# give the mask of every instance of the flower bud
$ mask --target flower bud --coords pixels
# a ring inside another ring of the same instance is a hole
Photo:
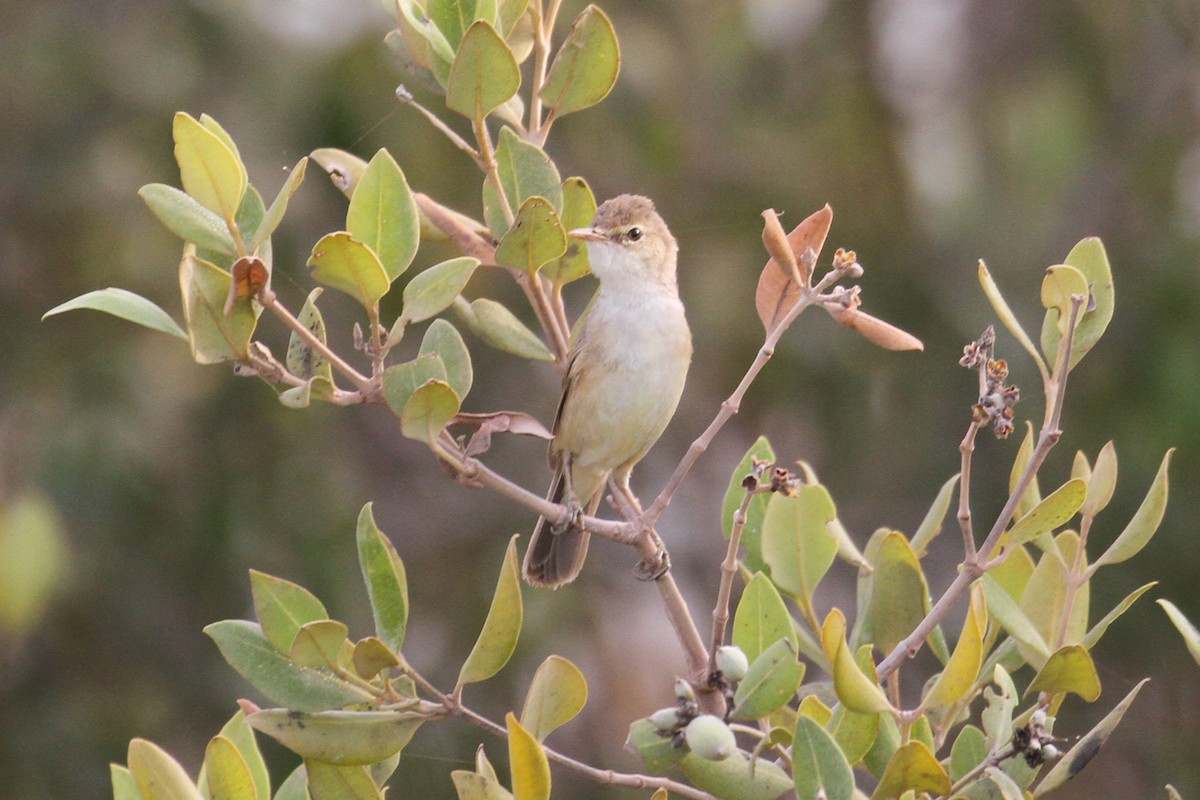
[[[670,707],[657,710],[648,718],[651,724],[659,731],[672,731],[679,725],[681,721],[678,707]]]
[[[741,681],[747,673],[749,665],[748,657],[741,648],[734,646],[723,646],[717,650],[715,658],[716,668],[721,672],[722,676],[731,681]]]
[[[695,717],[685,728],[685,740],[690,750],[699,757],[713,761],[723,760],[733,754],[737,747],[733,731],[720,719],[713,715],[706,714]]]
[[[677,698],[682,701],[689,702],[695,702],[695,692],[689,682],[682,678],[677,678],[675,682],[675,693]]]
[[[1047,715],[1044,709],[1039,708],[1033,712],[1030,719],[1030,723],[1033,727],[1038,728],[1044,727],[1047,721]]]
[[[1045,760],[1050,761],[1056,760],[1060,755],[1058,748],[1052,744],[1043,745],[1042,754]]]

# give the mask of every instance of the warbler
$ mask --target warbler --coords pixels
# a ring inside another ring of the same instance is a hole
[[[550,447],[550,465],[555,474],[547,499],[568,505],[573,516],[560,530],[544,518],[538,520],[524,560],[523,573],[531,585],[556,588],[577,578],[587,553],[589,535],[582,523],[582,514],[595,515],[609,475],[630,506],[641,511],[629,487],[630,470],[644,457],[666,428],[679,403],[692,355],[691,336],[676,284],[677,243],[649,198],[626,194],[607,200],[598,209],[591,227],[569,231],[572,236],[585,240],[592,273],[600,280],[599,290],[572,351],[553,428],[554,438]]]

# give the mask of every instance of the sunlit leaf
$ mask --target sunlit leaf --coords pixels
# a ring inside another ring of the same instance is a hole
[[[359,676],[369,680],[373,679],[383,671],[399,667],[401,663],[395,652],[378,638],[373,636],[362,639],[355,643],[352,656],[352,661],[355,671]]]
[[[145,800],[142,796],[132,775],[126,767],[113,763],[109,765],[112,796],[112,800]]]
[[[891,711],[891,706],[883,691],[876,682],[865,674],[852,655],[844,639],[839,639],[832,657],[833,667],[834,688],[838,698],[848,709],[858,713],[871,714]]]
[[[473,23],[464,36],[455,56],[448,80],[446,94],[446,107],[473,120],[481,120],[517,93],[521,84],[520,70],[514,55],[504,40],[489,22],[481,20]]]
[[[989,572],[982,577],[981,581],[990,615],[996,620],[1007,633],[1035,654],[1034,658],[1029,660],[1035,665],[1044,663],[1051,653],[1042,635],[1025,614],[1017,603]]]
[[[271,797],[270,790],[270,776],[256,740],[253,729],[246,722],[244,713],[239,710],[221,729],[219,737],[233,744],[247,769],[253,783],[255,796],[261,800],[267,800]],[[206,764],[202,769],[196,783],[202,795],[209,796],[208,768]]]
[[[469,353],[461,336],[452,324],[443,319],[437,319],[427,328],[419,350],[419,357],[431,354],[436,354],[444,366],[447,382],[461,400],[470,392],[473,380],[473,371]]]
[[[327,610],[318,598],[299,584],[251,569],[250,573],[252,594],[256,615],[264,634],[280,653],[287,653],[300,627],[307,623],[328,618]]]
[[[775,587],[765,574],[758,572],[751,578],[743,592],[735,611],[732,632],[732,643],[742,649],[752,663],[774,643],[784,640],[796,646],[796,637],[792,620],[782,599]]]
[[[566,233],[556,211],[547,200],[541,197],[531,197],[522,204],[513,222],[497,247],[495,257],[498,264],[519,269],[530,275],[535,275],[542,266],[564,254],[567,246]]]
[[[390,287],[390,280],[377,254],[367,245],[355,239],[347,232],[336,232],[325,235],[317,242],[307,263],[313,270],[313,277],[318,281],[348,294],[359,302],[373,318],[376,313],[376,304]]]
[[[1048,376],[1048,370],[1042,357],[1031,339],[1022,327],[1001,293],[984,262],[981,259],[978,263],[978,279],[995,312],[1005,327],[1032,357],[1044,376]]]
[[[376,786],[368,768],[364,766],[338,766],[315,760],[306,760],[305,764],[308,780],[308,790],[311,800],[382,800],[382,795]]]
[[[1156,601],[1164,610],[1183,638],[1186,646],[1195,661],[1200,665],[1200,631],[1171,601],[1160,599]]]
[[[219,735],[210,740],[205,752],[205,773],[210,800],[255,800],[258,796],[255,781],[245,760],[234,743],[225,737]]]
[[[291,662],[268,641],[258,624],[240,620],[226,620],[208,625],[203,631],[215,641],[226,661],[261,692],[274,703],[299,711],[316,711],[373,701],[373,696],[364,690],[348,683],[326,670],[299,666]]]
[[[440,263],[422,271],[413,277],[404,288],[402,318],[409,322],[419,322],[434,316],[452,305],[474,273],[480,262],[473,257],[458,257]]]
[[[755,296],[756,309],[768,335],[799,301],[801,288],[796,283],[789,269],[772,258],[767,263],[760,276]],[[820,254],[832,221],[832,209],[827,206],[809,216],[788,234],[788,240],[796,257],[801,259],[806,249],[811,248],[814,254]]]
[[[826,526],[837,517],[834,505],[825,487],[818,485],[800,486],[796,496],[791,497],[775,492],[769,500],[763,524],[762,541],[763,556],[771,571],[771,578],[776,585],[794,595],[806,606],[811,605],[812,593],[833,562],[837,552],[837,542]]]
[[[752,721],[764,717],[792,700],[803,679],[805,671],[805,664],[798,662],[794,646],[788,639],[784,638],[775,642],[752,661],[745,676],[739,683],[734,697],[732,717],[744,721]]]
[[[508,126],[501,128],[495,155],[500,182],[511,211],[515,211],[530,197],[538,196],[547,199],[556,210],[563,206],[563,191],[558,170],[542,149],[523,139]],[[507,232],[508,226],[499,196],[490,182],[485,182],[483,194],[485,220],[495,237],[500,238]]]
[[[562,212],[559,218],[563,228],[568,231],[589,226],[595,217],[597,204],[591,188],[582,177],[570,177],[562,183],[563,197]],[[543,266],[541,273],[559,286],[578,279],[590,272],[586,242],[576,237],[568,237],[566,251],[561,257]]]
[[[452,48],[459,49],[471,25],[478,20],[485,20],[490,23],[497,22],[497,0],[427,0],[422,3],[430,20],[434,23]]]
[[[227,140],[184,112],[177,112],[173,122],[173,136],[175,144],[175,157],[179,166],[184,190],[201,204],[227,221],[234,220],[247,185],[246,173],[234,148],[229,147]]]
[[[949,706],[962,700],[972,688],[983,661],[984,635],[987,629],[987,610],[982,586],[977,583],[971,589],[970,604],[959,639],[949,661],[924,699],[923,705],[927,708],[936,708]]]
[[[1094,664],[1088,651],[1080,644],[1064,646],[1052,654],[1033,679],[1026,691],[1027,696],[1035,692],[1045,692],[1051,694],[1066,692],[1073,692],[1088,702],[1093,702],[1099,697],[1101,690],[1100,683]]]
[[[1086,632],[1090,590],[1086,582],[1077,589],[1071,607],[1067,608],[1068,586],[1068,568],[1063,558],[1073,558],[1074,546],[1071,553],[1060,555],[1053,550],[1043,553],[1027,585],[1020,604],[1021,609],[1033,624],[1045,643],[1055,643],[1062,628],[1063,614],[1070,614],[1062,641],[1065,645],[1078,643]],[[1036,669],[1043,665],[1037,654],[1031,653],[1019,642],[1022,654]],[[1063,544],[1077,541],[1077,535],[1065,531],[1055,540]]]
[[[512,800],[512,794],[505,789],[495,778],[464,770],[455,770],[449,773],[457,793],[458,800]]]
[[[352,196],[361,178],[367,167],[367,162],[357,156],[335,148],[320,148],[312,152],[310,156],[329,176],[333,184],[349,198]]]
[[[1115,488],[1117,476],[1117,458],[1113,441],[1108,441],[1101,450],[1097,458],[1088,480],[1088,486],[1087,497],[1081,509],[1083,516],[1094,516],[1106,507],[1112,498]]]
[[[449,384],[439,380],[430,380],[415,390],[405,405],[400,415],[402,433],[407,437],[432,444],[460,408],[460,400]]]
[[[792,754],[796,796],[799,800],[851,800],[856,785],[851,766],[835,739],[813,720],[801,716],[797,723],[793,739]]]
[[[247,718],[248,723],[255,729],[270,736],[303,758],[341,766],[375,764],[402,750],[426,719],[424,715],[409,711],[378,710],[299,712],[281,708],[260,710]]]
[[[137,192],[155,216],[167,229],[184,240],[194,243],[197,247],[230,255],[235,253],[236,247],[227,223],[217,214],[202,205],[190,195],[174,187],[162,184],[147,184]]]
[[[1087,484],[1082,480],[1074,479],[1069,481],[1044,498],[1033,508],[1018,520],[1008,532],[1008,546],[1012,547],[1030,541],[1044,533],[1052,532],[1067,522],[1078,512],[1084,501],[1087,491]]]
[[[144,800],[202,800],[202,796],[178,762],[158,746],[146,739],[134,738],[128,746],[127,760],[129,771]]]
[[[190,344],[194,359],[203,365],[244,359],[257,322],[259,310],[250,298],[237,299],[229,315],[224,312],[232,281],[231,276],[214,265],[186,252],[180,266],[180,283]]]
[[[1141,504],[1123,531],[1096,562],[1096,567],[1118,563],[1126,560],[1137,554],[1150,540],[1157,530],[1163,518],[1168,498],[1168,470],[1174,447],[1166,452],[1151,486]]]
[[[551,784],[550,772],[547,757],[539,741],[517,721],[516,717],[511,712],[506,715],[506,724],[508,732],[510,769],[512,776],[513,794],[515,800],[549,800]]]
[[[538,742],[543,741],[550,732],[573,719],[583,708],[587,700],[587,683],[579,669],[567,659],[552,655],[542,662],[535,674],[527,694],[520,722]]]
[[[1090,351],[1103,335],[1113,315],[1115,294],[1111,269],[1105,249],[1100,239],[1090,236],[1076,244],[1065,259],[1064,264],[1078,271],[1085,279],[1089,301],[1082,310],[1072,346],[1070,370]],[[1061,337],[1056,311],[1048,311],[1043,322],[1042,335],[1042,345],[1048,359],[1054,361]]]
[[[187,340],[187,334],[165,311],[151,301],[136,294],[120,288],[108,288],[103,290],[92,291],[57,306],[43,314],[42,319],[71,310],[90,309],[104,312],[149,328]]]
[[[1034,437],[1032,424],[1027,421],[1025,427],[1025,433],[1013,463],[1009,477],[1009,493],[1015,493],[1018,485],[1032,457],[1034,446]],[[1041,493],[1036,473],[1019,499],[1014,514],[1016,518],[1023,516],[1035,507],[1041,500]]]
[[[1053,322],[1052,326],[1044,324],[1042,329],[1043,343],[1043,353],[1050,359],[1050,352],[1057,349],[1057,340],[1046,340],[1048,327],[1055,327],[1059,339],[1067,333],[1066,326],[1070,318],[1073,304],[1072,297],[1081,296],[1085,301],[1076,318],[1076,323],[1081,319],[1086,308],[1086,300],[1088,296],[1088,281],[1079,270],[1067,265],[1056,265],[1047,269],[1041,288],[1041,299],[1043,307],[1047,309],[1046,319]]]
[[[448,375],[445,364],[437,353],[426,353],[411,361],[389,367],[383,372],[382,381],[385,402],[395,415],[402,416],[405,408],[415,392],[429,381],[440,381],[448,383]]]
[[[348,627],[339,621],[326,619],[309,622],[300,627],[288,651],[288,659],[301,667],[325,667],[333,669],[341,665],[341,656],[347,641]]]
[[[607,96],[616,82],[620,67],[620,51],[615,31],[611,22],[601,9],[594,5],[589,5],[577,17],[569,34],[563,41],[548,73],[540,95],[544,103],[559,117],[597,104]]]
[[[370,161],[351,197],[346,219],[347,230],[352,238],[366,245],[375,254],[387,277],[389,284],[407,269],[416,254],[419,244],[419,220],[417,206],[412,192],[401,169],[386,149],[380,149]]]
[[[1140,690],[1148,679],[1142,679],[1111,712],[1073,746],[1051,769],[1042,780],[1033,794],[1035,798],[1045,795],[1079,773],[1097,754],[1107,741]]]
[[[872,800],[900,797],[905,791],[927,792],[933,796],[949,795],[951,790],[951,782],[945,770],[922,741],[913,740],[902,746],[896,751],[883,774],[875,791],[872,795]]]
[[[480,634],[471,652],[461,669],[457,684],[459,688],[466,684],[487,680],[498,672],[508,661],[514,652],[520,631],[523,613],[516,545],[518,536],[514,536],[509,542],[490,609]]]

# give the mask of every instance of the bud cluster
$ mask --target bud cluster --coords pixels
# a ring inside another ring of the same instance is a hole
[[[1032,768],[1037,768],[1047,761],[1057,759],[1060,754],[1054,743],[1056,739],[1046,731],[1049,719],[1045,711],[1039,708],[1031,716],[1029,723],[1015,730],[1012,741],[1013,754],[1023,756],[1027,764]]]
[[[978,339],[965,346],[959,365],[979,372],[981,390],[979,400],[972,408],[973,421],[980,426],[991,425],[997,438],[1005,438],[1013,432],[1014,407],[1020,397],[1019,386],[1004,384],[1008,376],[1008,366],[1006,360],[993,358],[995,342],[995,332],[993,326],[988,326]]]

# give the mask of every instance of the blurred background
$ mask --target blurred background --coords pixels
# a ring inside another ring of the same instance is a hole
[[[828,247],[854,247],[864,265],[863,307],[924,339],[924,353],[883,353],[819,313],[803,315],[660,523],[697,620],[709,619],[723,550],[718,506],[733,467],[758,434],[768,434],[782,463],[806,459],[830,488],[845,526],[861,545],[881,525],[912,532],[957,461],[977,378],[956,365],[962,347],[994,319],[975,279],[983,257],[1029,331],[1040,328],[1040,276],[1083,236],[1102,236],[1115,272],[1118,307],[1108,334],[1072,376],[1061,444],[1044,470],[1043,487],[1065,480],[1076,449],[1093,456],[1111,439],[1121,459],[1117,496],[1092,531],[1098,546],[1111,541],[1140,502],[1166,449],[1175,446],[1171,503],[1160,533],[1137,559],[1099,574],[1092,596],[1093,621],[1138,585],[1161,582],[1111,629],[1096,651],[1105,693],[1093,706],[1069,698],[1057,734],[1082,735],[1144,676],[1152,677],[1106,750],[1056,797],[1157,796],[1170,781],[1187,797],[1200,795],[1200,670],[1152,598],[1167,597],[1200,621],[1195,520],[1200,514],[1200,304],[1195,291],[1200,234],[1200,5],[1195,0],[995,2],[982,0],[605,0],[623,46],[622,78],[606,103],[556,123],[548,147],[563,175],[584,175],[601,198],[631,190],[653,196],[681,244],[681,288],[695,335],[696,357],[681,408],[667,435],[634,475],[634,489],[651,498],[752,361],[763,334],[751,298],[763,262],[760,210],[778,208],[788,229],[828,201],[836,212]],[[264,384],[193,364],[181,342],[90,312],[38,321],[51,306],[92,289],[118,285],[151,297],[180,319],[176,273],[179,247],[135,195],[145,182],[178,183],[169,128],[175,110],[213,114],[237,140],[253,181],[269,199],[298,159],[319,146],[341,147],[365,157],[387,146],[416,188],[478,216],[481,179],[467,160],[392,94],[402,74],[382,42],[391,20],[377,2],[306,0],[7,0],[0,50],[0,503],[5,515],[2,573],[36,587],[35,598],[0,628],[0,785],[6,798],[108,798],[108,762],[123,762],[130,737],[152,738],[196,773],[207,741],[253,690],[225,664],[201,627],[218,619],[252,616],[247,571],[252,567],[306,584],[360,637],[371,624],[352,541],[356,512],[368,500],[408,566],[412,604],[408,658],[449,689],[484,617],[507,538],[533,528],[532,514],[455,483],[379,408],[285,410]],[[589,677],[592,701],[582,717],[549,739],[560,751],[621,770],[640,768],[621,748],[628,722],[670,702],[673,676],[684,667],[652,587],[631,580],[632,553],[598,541],[580,582],[555,593],[526,591],[526,625],[517,657],[491,684],[467,689],[465,701],[496,719],[520,705],[533,670],[551,652],[573,659]],[[502,766],[505,745],[463,723],[427,725],[405,751],[391,797],[454,798],[449,770],[469,767],[479,741]],[[342,226],[344,198],[312,169],[275,240],[276,288],[295,309],[313,284],[303,264],[319,235]],[[477,375],[467,410],[522,409],[549,421],[559,396],[554,371],[492,351],[468,335]],[[1018,441],[982,437],[976,453],[974,518],[983,529],[999,508]],[[486,460],[535,492],[549,480],[541,441],[501,439]],[[1018,418],[1041,422],[1035,367],[1005,331],[998,344],[1024,391]],[[948,586],[961,553],[952,519],[926,566],[934,592]],[[348,349],[355,308],[329,292],[323,302],[334,344]],[[853,570],[839,563],[819,596],[822,606],[852,604]],[[634,797],[601,788],[556,769],[556,797]],[[503,275],[479,272],[467,294],[517,298]],[[295,765],[289,754],[266,742],[277,782]],[[452,255],[445,247],[423,246],[413,272]],[[287,339],[265,316],[259,329],[278,354]],[[23,551],[11,543],[16,528],[41,531]],[[560,18],[564,31],[583,4],[568,2]],[[577,308],[591,287],[582,281],[570,298]]]

